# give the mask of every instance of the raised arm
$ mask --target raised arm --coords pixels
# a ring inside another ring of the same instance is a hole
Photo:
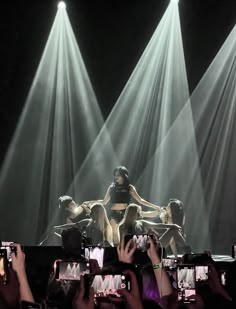
[[[87,214],[90,214],[91,210],[89,209],[88,205],[87,205],[83,203],[84,204],[78,205],[76,205],[72,208],[68,209],[68,211],[69,215],[66,218],[66,223],[73,223],[73,221],[71,221],[80,215],[84,212]]]
[[[29,285],[25,267],[25,255],[22,250],[20,244],[13,244],[13,245],[16,249],[16,253],[11,253],[12,259],[12,267],[15,272],[16,272],[18,279],[20,287],[20,297],[21,301],[25,301],[34,302],[33,294],[32,293]]]
[[[158,253],[157,247],[153,240],[152,240],[150,236],[149,241],[150,247],[148,248],[147,253],[150,259],[153,266],[153,268],[157,284],[161,297],[167,296],[172,294],[173,293],[173,289],[170,282],[169,278],[166,272],[162,266],[161,259]]]
[[[130,185],[130,193],[133,198],[139,203],[142,205],[152,208],[160,212],[159,213],[159,215],[161,211],[161,207],[151,203],[147,201],[140,197],[140,196],[137,192],[134,186],[132,185]]]

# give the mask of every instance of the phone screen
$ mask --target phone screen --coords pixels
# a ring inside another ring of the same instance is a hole
[[[174,258],[163,258],[162,260],[162,264],[165,269],[165,270],[169,271],[171,270],[175,270],[177,266],[178,262],[178,260]]]
[[[208,266],[202,265],[203,266],[197,265],[199,266],[195,266],[196,276],[196,281],[197,283],[206,282],[208,279]]]
[[[88,259],[96,259],[100,268],[104,267],[103,266],[104,256],[104,248],[102,247],[94,247],[90,246],[85,248],[85,258]]]
[[[69,261],[57,260],[55,263],[55,276],[57,280],[80,280],[80,276],[85,274],[89,274],[90,272],[90,266],[89,262]]]
[[[9,242],[3,241],[2,242],[1,248],[4,249],[6,249],[7,253],[7,259],[9,262],[13,262],[12,261],[11,253],[14,252],[16,253],[16,247],[12,246],[13,242]]]
[[[7,282],[7,253],[6,249],[2,249],[1,247],[0,252],[0,282],[4,284],[8,283]]]
[[[193,265],[186,265],[182,264],[177,266],[177,280],[178,296],[178,300],[179,302],[190,303],[194,302],[195,300],[192,296],[196,295],[196,283],[195,266]]]
[[[96,275],[92,274],[94,275],[89,275],[85,277],[87,282],[86,287],[87,285],[87,294],[90,287],[93,287],[96,299],[97,298],[105,298],[109,296],[121,297],[121,295],[116,291],[119,289],[125,289],[130,290],[131,287],[130,284],[129,276],[122,274],[114,274]]]
[[[136,244],[137,246],[137,250],[146,251],[148,247],[148,239],[149,235],[151,238],[151,235],[143,234],[139,234],[141,235],[125,235],[124,240],[126,245],[129,240],[132,239],[132,243],[133,245]]]

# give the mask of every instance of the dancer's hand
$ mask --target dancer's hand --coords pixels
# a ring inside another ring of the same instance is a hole
[[[86,202],[82,203],[81,205],[78,205],[83,208],[86,213],[89,214],[91,213],[90,205],[85,203]]]
[[[122,239],[122,240],[117,247],[117,252],[119,261],[126,263],[132,263],[133,261],[133,255],[136,249],[137,245],[135,243],[132,247],[131,245],[133,241],[132,239],[129,240],[125,246],[124,239]]]

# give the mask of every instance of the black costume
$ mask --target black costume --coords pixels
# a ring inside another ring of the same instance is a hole
[[[123,185],[117,184],[113,184],[110,188],[110,200],[112,204],[122,203],[123,204],[127,204],[127,206],[130,202],[130,186],[126,184],[121,184]],[[125,211],[125,209],[121,210],[114,210],[112,209],[110,217],[110,219],[114,219],[117,223],[121,221],[123,219]]]

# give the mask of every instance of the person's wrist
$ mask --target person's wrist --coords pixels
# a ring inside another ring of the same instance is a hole
[[[156,264],[161,263],[161,260],[156,254],[150,257],[152,264]]]
[[[152,264],[153,270],[157,270],[162,268],[162,263],[160,262],[158,263],[154,263]]]

